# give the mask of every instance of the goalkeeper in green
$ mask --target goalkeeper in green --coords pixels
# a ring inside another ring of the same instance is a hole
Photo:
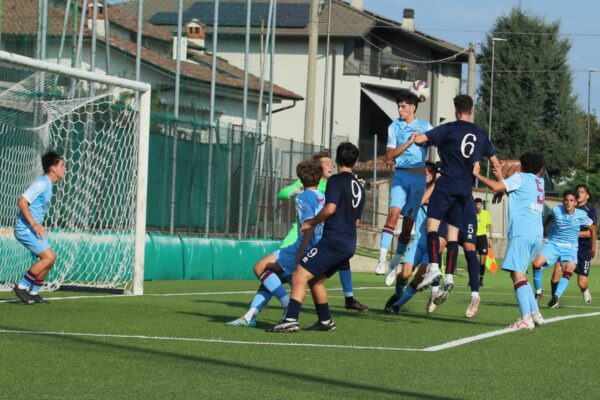
[[[350,266],[339,270],[339,275],[345,298],[345,309],[353,309],[361,312],[368,310],[368,307],[357,301],[353,296],[352,276]],[[333,175],[334,169],[333,162],[328,152],[321,152],[313,155],[313,160],[320,160],[323,171],[323,174],[317,188],[320,193],[325,193],[328,178]],[[281,189],[278,193],[278,199],[284,201],[288,200],[303,191],[302,181],[298,180],[294,183]],[[297,227],[295,221],[293,225],[284,239],[280,247],[283,248],[295,243],[297,239]]]

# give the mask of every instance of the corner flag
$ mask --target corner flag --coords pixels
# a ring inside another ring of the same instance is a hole
[[[495,259],[492,248],[490,247],[489,246],[487,256],[485,261],[485,265],[488,270],[493,273],[495,274],[498,269],[498,265]]]

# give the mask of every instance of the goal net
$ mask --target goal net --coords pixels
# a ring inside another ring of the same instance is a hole
[[[54,185],[51,207],[43,223],[49,234],[48,239],[57,256],[56,264],[46,279],[44,290],[54,290],[67,286],[112,290],[142,294],[145,229],[147,165],[150,95],[150,86],[143,83],[84,71],[0,51],[0,289],[9,291],[37,258],[14,238],[13,225],[18,212],[17,201],[34,179],[42,175],[41,154],[53,149],[64,157],[67,170],[65,178]]]

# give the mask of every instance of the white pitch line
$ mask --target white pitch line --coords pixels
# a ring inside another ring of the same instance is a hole
[[[340,349],[365,350],[394,351],[423,351],[420,349],[404,348],[373,346],[363,346],[341,345],[326,344],[304,343],[286,343],[280,342],[244,341],[198,338],[172,337],[156,336],[134,335],[108,334],[89,333],[67,332],[53,332],[49,331],[43,332],[15,330],[6,330],[0,329],[0,333],[13,334],[24,334],[54,336],[70,336],[85,337],[108,338],[131,339],[153,340],[166,341],[183,341],[190,342],[213,343],[253,345],[293,347],[327,348]]]
[[[421,351],[434,352],[445,350],[478,341],[508,333],[519,331],[517,328],[504,328],[502,329],[473,336],[452,341],[442,344],[421,349]],[[600,316],[600,312],[593,312],[593,313],[569,315],[551,318],[545,320],[545,324],[557,322],[570,319],[587,317]]]
[[[442,344],[421,349],[376,346],[344,345],[307,343],[291,343],[256,341],[245,341],[199,338],[172,337],[158,336],[111,334],[68,332],[57,332],[47,331],[43,332],[16,330],[8,330],[0,329],[0,333],[11,334],[46,335],[47,336],[69,336],[84,337],[107,338],[151,340],[164,341],[178,341],[208,343],[234,344],[249,345],[291,347],[323,348],[340,349],[409,352],[437,352],[457,347],[504,334],[519,331],[519,329],[511,328],[502,329],[456,340]],[[599,316],[600,312],[593,313],[570,315],[551,318],[546,320],[546,324],[557,322],[570,319]]]

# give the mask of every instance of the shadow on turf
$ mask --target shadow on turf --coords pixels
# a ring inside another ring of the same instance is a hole
[[[373,385],[354,383],[350,381],[323,377],[320,375],[314,375],[293,371],[285,371],[274,368],[269,368],[259,364],[251,365],[241,364],[226,360],[222,360],[201,356],[193,356],[158,350],[151,348],[144,347],[128,346],[115,343],[108,343],[106,338],[96,339],[84,337],[70,336],[52,335],[52,339],[62,340],[65,342],[76,343],[103,348],[109,348],[134,353],[138,353],[154,355],[162,357],[168,357],[177,360],[203,364],[221,368],[225,367],[244,372],[251,368],[255,371],[281,377],[285,379],[288,386],[290,380],[295,380],[302,384],[312,385],[315,383],[319,383],[344,389],[352,389],[362,391],[364,395],[390,395],[422,399],[451,400],[457,400],[461,398],[419,393],[411,391],[407,391],[384,388]],[[30,331],[22,328],[1,326],[0,329],[15,331]],[[46,336],[51,335],[39,334]]]

